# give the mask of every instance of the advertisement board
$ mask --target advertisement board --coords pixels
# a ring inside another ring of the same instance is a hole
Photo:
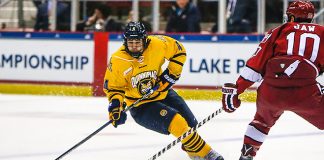
[[[111,34],[103,32],[87,33],[58,33],[52,32],[46,33],[34,32],[30,33],[24,32],[0,32],[0,83],[11,84],[11,83],[50,84],[57,84],[75,86],[91,86],[91,95],[100,96],[104,95],[103,90],[103,79],[108,62],[107,61],[112,54],[120,48],[123,43],[121,34]],[[228,82],[234,83],[238,77],[246,63],[247,59],[254,53],[263,35],[209,35],[175,34],[170,36],[183,43],[187,51],[187,60],[183,67],[183,71],[180,80],[176,83],[175,87],[179,88],[204,89],[214,89],[219,87]],[[324,84],[324,76],[322,75],[317,80]],[[167,67],[167,62],[163,67]]]
[[[1,80],[24,81],[34,81],[57,82],[69,82],[92,83],[93,81],[94,58],[93,51],[94,46],[92,41],[51,40],[49,39],[42,40],[36,39],[0,39],[0,66],[1,70],[0,77]]]

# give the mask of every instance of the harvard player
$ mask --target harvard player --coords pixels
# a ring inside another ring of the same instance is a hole
[[[222,89],[223,95],[222,99],[223,109],[227,112],[233,112],[239,107],[241,102],[238,96],[254,83],[263,80],[257,91],[257,110],[253,120],[248,126],[246,131],[240,160],[252,160],[258,150],[264,141],[271,128],[277,121],[284,111],[292,111],[321,130],[324,130],[324,87],[319,84],[315,78],[324,72],[324,38],[324,26],[311,23],[314,16],[314,7],[311,2],[303,1],[295,1],[290,4],[286,11],[287,17],[287,23],[269,31],[265,36],[254,55],[248,60],[246,66],[235,84],[225,83]]]

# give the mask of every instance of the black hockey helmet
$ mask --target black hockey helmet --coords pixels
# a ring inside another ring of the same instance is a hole
[[[123,36],[125,48],[126,52],[131,55],[131,56],[135,58],[139,58],[143,53],[143,52],[147,46],[148,43],[146,42],[147,34],[144,24],[140,22],[130,22],[126,25],[125,30]],[[141,39],[143,42],[143,51],[139,52],[131,52],[128,48],[127,43],[127,39]]]

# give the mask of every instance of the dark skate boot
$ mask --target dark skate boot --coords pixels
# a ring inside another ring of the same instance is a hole
[[[241,152],[242,153],[239,160],[253,160],[253,155],[255,155],[256,151],[254,149],[252,145],[247,144],[243,144],[243,146]]]
[[[253,157],[251,156],[245,156],[241,155],[239,160],[253,160]]]

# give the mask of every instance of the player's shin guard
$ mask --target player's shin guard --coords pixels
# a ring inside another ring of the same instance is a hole
[[[264,124],[258,121],[255,120],[249,124],[246,131],[244,138],[244,143],[241,152],[242,152],[242,156],[240,157],[254,157],[268,134],[270,128],[268,127]]]
[[[183,143],[181,148],[189,154],[189,156],[193,156],[204,157],[211,151],[211,147],[199,136],[197,132],[195,132],[189,135],[181,141]],[[175,136],[178,137],[180,136],[190,129],[187,122],[186,121],[180,114],[176,114],[171,122],[170,126],[169,127],[169,132]]]

